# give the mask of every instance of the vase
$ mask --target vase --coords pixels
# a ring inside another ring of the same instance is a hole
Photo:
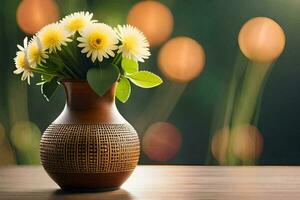
[[[104,191],[118,189],[134,170],[138,162],[140,151],[140,146],[138,136],[134,129],[122,116],[119,112],[115,104],[115,94],[116,84],[113,84],[106,94],[100,97],[94,92],[86,81],[77,81],[62,81],[61,83],[64,87],[66,95],[66,104],[64,109],[58,117],[46,130],[41,138],[40,149],[41,162],[45,170],[49,175],[62,189],[69,190],[95,190]]]

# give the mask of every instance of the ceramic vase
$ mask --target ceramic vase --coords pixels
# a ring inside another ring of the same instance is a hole
[[[91,88],[86,81],[62,81],[66,95],[66,104],[64,109],[58,117],[46,130],[41,138],[40,149],[41,162],[45,170],[49,175],[62,189],[69,190],[97,190],[104,191],[118,189],[122,184],[130,175],[135,168],[139,159],[140,147],[138,136],[134,129],[122,116],[119,112],[115,104],[115,84],[102,96],[98,96]]]

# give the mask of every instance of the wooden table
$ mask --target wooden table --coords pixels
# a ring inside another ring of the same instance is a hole
[[[86,200],[93,199],[98,200],[115,199],[122,200],[137,199],[146,200],[150,199],[169,200],[183,199],[184,200],[195,199],[199,200],[204,199],[240,200],[249,199],[277,200],[300,199],[300,167],[214,167],[192,166],[139,166],[133,174],[120,190],[110,192],[96,193],[66,193],[60,190],[58,186],[51,180],[40,166],[20,167],[10,167],[0,168],[0,199],[7,200],[14,199],[27,200],[44,200],[42,199],[55,200],[67,199],[74,200],[81,199]]]

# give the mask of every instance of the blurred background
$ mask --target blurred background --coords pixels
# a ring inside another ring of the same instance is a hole
[[[42,133],[63,109],[65,101],[64,91],[60,87],[51,101],[47,102],[41,94],[39,87],[35,85],[39,78],[34,81],[30,87],[17,76],[13,74],[16,44],[21,44],[26,35],[30,36],[46,24],[53,22],[75,11],[89,11],[94,13],[94,18],[114,26],[127,22],[138,27],[144,32],[151,44],[151,59],[142,64],[142,68],[149,69],[163,76],[164,84],[156,89],[144,90],[134,86],[132,95],[126,105],[117,101],[117,106],[125,118],[138,130],[142,146],[140,164],[248,165],[300,165],[300,129],[299,125],[300,113],[300,61],[299,57],[300,47],[300,3],[296,0],[226,0],[191,0],[187,1],[177,0],[145,1],[125,0],[2,0],[0,9],[0,165],[15,164],[39,164],[39,140]],[[245,24],[249,20],[257,16],[268,17],[254,20]]]

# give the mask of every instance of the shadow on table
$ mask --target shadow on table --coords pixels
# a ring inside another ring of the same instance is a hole
[[[64,191],[59,189],[54,192],[49,196],[48,200],[69,200],[67,199],[74,200],[80,199],[85,200],[103,200],[107,199],[112,200],[132,200],[134,199],[132,195],[127,191],[123,189],[115,190],[116,191],[98,192],[80,192],[68,191]]]
[[[42,190],[23,192],[24,191],[1,192],[0,190],[0,200],[6,200],[10,199],[19,200],[133,200],[134,198],[130,193],[123,189],[115,190],[116,191],[100,192],[83,192],[79,193],[73,192],[66,192],[62,190],[58,189],[60,190]]]

